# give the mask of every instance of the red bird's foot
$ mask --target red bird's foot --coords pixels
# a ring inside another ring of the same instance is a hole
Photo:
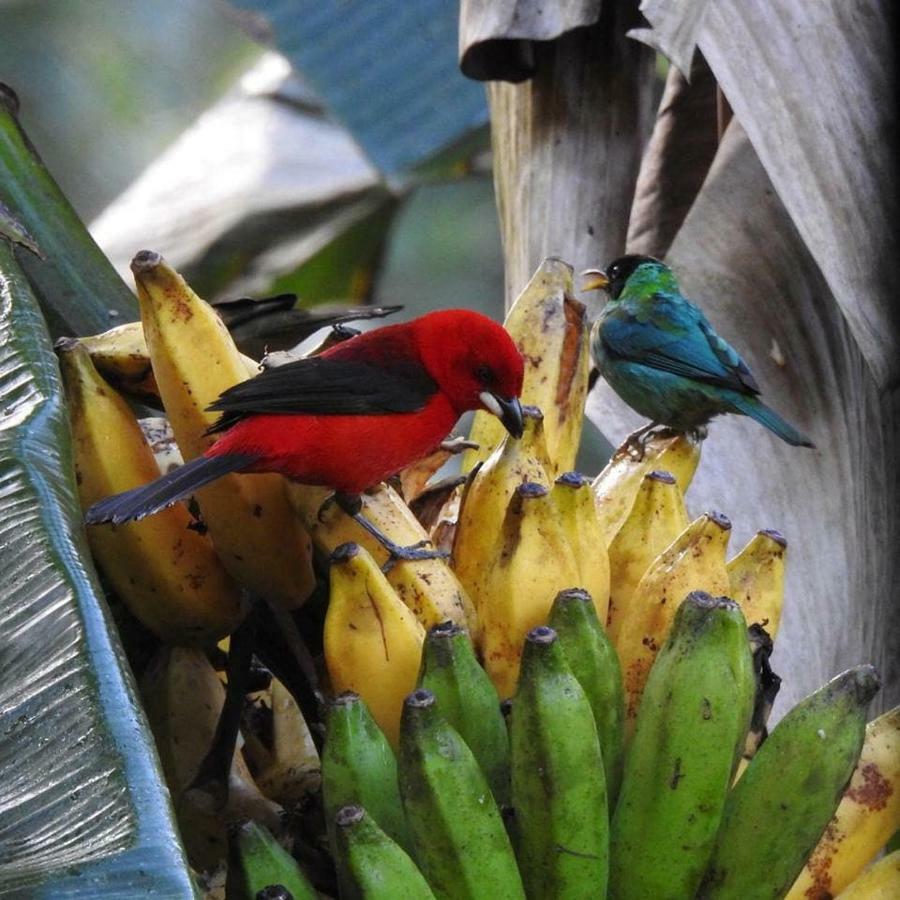
[[[436,559],[446,559],[450,556],[449,552],[435,549],[429,540],[423,540],[404,548],[391,542],[381,542],[391,557],[391,561],[402,561]]]

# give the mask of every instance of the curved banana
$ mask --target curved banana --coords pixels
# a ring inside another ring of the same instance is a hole
[[[340,808],[351,803],[364,806],[391,838],[409,852],[412,848],[410,833],[403,813],[397,778],[397,763],[393,752],[384,734],[378,727],[361,697],[354,692],[345,692],[333,699],[327,711],[325,744],[322,755],[322,800],[327,832],[333,849],[337,842],[335,816]]]
[[[833,814],[856,765],[864,741],[866,709],[880,684],[872,666],[858,666],[841,674],[795,706],[772,731],[728,796],[710,863],[697,897],[706,900],[722,900],[782,897],[790,888]]]
[[[228,331],[213,309],[196,295],[183,280],[158,254],[143,250],[132,261],[144,331],[162,401],[185,460],[200,456],[214,439],[205,432],[217,417],[205,409],[226,389],[247,378],[246,367]],[[310,542],[291,509],[284,491],[284,478],[273,474],[231,474],[198,491],[196,497],[216,550],[230,573],[254,593],[284,608],[297,607],[307,599],[316,583],[312,571]]]
[[[166,642],[176,644],[212,644],[235,629],[246,613],[240,590],[227,573],[208,539],[190,528],[192,518],[181,503],[147,519],[118,526],[104,525],[91,528],[86,532],[92,553],[115,591],[135,617]],[[127,403],[99,376],[82,344],[73,341],[58,345],[61,371],[68,401],[80,502],[84,510],[106,496],[144,484],[159,476],[159,468]]]
[[[486,780],[469,748],[440,712],[433,693],[420,688],[409,695],[404,702],[398,757],[398,777],[404,810],[412,833],[416,861],[436,896],[450,900],[472,900],[489,897],[499,900],[525,900],[521,879],[504,825]]]
[[[623,623],[629,614],[629,607],[636,587],[651,564],[688,526],[689,521],[682,493],[674,476],[667,472],[654,470],[643,476],[632,508],[610,544],[608,553],[610,573],[610,602],[607,620],[607,631],[611,640],[616,641]]]
[[[294,858],[273,836],[266,828],[252,821],[245,821],[232,831],[229,842],[229,862],[227,878],[227,895],[230,900],[254,900],[270,886],[276,885],[287,891],[294,900],[317,900],[318,895]]]
[[[567,264],[553,257],[545,259],[508,312],[504,325],[523,355],[526,364],[521,402],[539,407],[544,412],[546,439],[550,462],[548,476],[552,479],[562,472],[573,470],[581,436],[589,372],[588,333],[584,306],[573,297],[572,268]],[[503,430],[495,418],[479,411],[475,416],[469,438],[480,445],[477,451],[467,451],[463,459],[463,471],[469,471],[479,461],[486,459],[503,440]]]
[[[161,401],[141,321],[135,321],[116,326],[100,334],[84,337],[79,339],[90,355],[95,366],[108,383],[123,393],[144,401],[153,406],[160,407]],[[249,357],[241,354],[247,375],[251,377],[259,372],[259,364]]]
[[[881,850],[889,839],[900,827],[900,707],[895,707],[868,724],[859,760],[849,784],[834,815],[787,896],[787,900],[819,900],[836,895],[850,885]]]
[[[559,513],[560,520],[569,542],[575,552],[580,578],[579,586],[586,590],[593,600],[600,621],[605,622],[608,614],[610,587],[609,558],[603,533],[598,518],[589,479],[577,472],[567,472],[556,478],[552,491],[552,497]]]
[[[330,598],[324,626],[324,656],[334,692],[354,691],[364,699],[374,719],[395,748],[398,741],[403,698],[416,686],[425,631],[409,609],[402,603],[369,553],[358,544],[342,544],[332,555],[330,573]]]
[[[729,595],[740,604],[748,624],[760,624],[774,641],[779,627],[784,598],[785,561],[787,542],[779,532],[772,530],[764,530],[757,533],[743,549],[726,566],[731,586]]]
[[[604,768],[590,701],[570,669],[555,631],[546,625],[531,630],[525,640],[518,689],[512,704],[510,731],[512,800],[515,813],[516,854],[527,896],[534,898],[580,898],[605,896],[609,859],[609,829]]]
[[[483,662],[501,698],[512,697],[518,677],[520,657],[525,636],[534,627],[546,623],[554,600],[561,590],[579,586],[580,578],[577,560],[563,528],[549,488],[546,484],[527,482],[518,487],[508,505],[500,532],[496,556],[481,572],[471,591],[481,625],[481,647]]]
[[[654,434],[645,442],[643,457],[639,460],[635,459],[627,445],[623,444],[615,453],[607,465],[592,483],[598,507],[598,515],[609,545],[630,513],[645,475],[654,470],[669,472],[675,477],[682,494],[686,493],[699,463],[701,448],[700,442],[693,441],[684,434],[663,432]]]
[[[523,411],[524,433],[520,440],[506,439],[486,461],[471,475],[462,495],[452,548],[451,567],[475,605],[480,631],[483,625],[478,610],[476,591],[481,590],[487,569],[492,567],[500,551],[501,531],[508,504],[519,486],[526,482],[548,484],[546,470],[547,462],[542,413],[534,407],[524,407]]]
[[[613,810],[621,781],[623,761],[624,698],[621,671],[617,654],[604,631],[590,597],[581,589],[561,591],[556,597],[549,618],[549,624],[556,632],[568,665],[585,692],[592,708],[603,760],[609,808]]]
[[[751,718],[755,686],[745,621],[737,604],[725,598],[715,599],[702,592],[693,592],[680,604],[671,632],[650,673],[627,758],[620,795],[611,826],[610,896],[620,900],[677,900],[694,897],[712,852],[734,771]]]
[[[487,779],[496,802],[501,806],[509,803],[509,746],[507,730],[494,686],[476,658],[469,638],[460,627],[450,622],[446,622],[431,629],[426,636],[418,685],[432,692],[449,724],[457,730],[474,755]]]
[[[725,555],[731,528],[730,520],[718,513],[710,512],[699,517],[651,564],[635,589],[615,641],[621,664],[626,698],[626,729],[633,727],[646,680],[657,653],[667,638],[675,615],[683,599],[692,591],[703,591],[713,596],[728,595],[729,583],[725,565]]]
[[[478,622],[473,603],[459,580],[444,560],[436,558],[416,561],[397,561],[386,573],[388,581],[426,630],[448,619],[467,629],[474,639],[478,632]],[[380,566],[388,562],[388,554],[384,547],[335,503],[329,500],[331,492],[326,489],[289,483],[288,494],[294,508],[311,535],[317,549],[329,555],[340,545],[351,542],[362,546]],[[382,484],[361,496],[362,514],[384,534],[401,546],[411,546],[429,537],[406,504],[392,487]]]
[[[346,805],[335,814],[336,848],[336,863],[342,900],[434,900],[434,896],[424,877],[410,857],[379,827],[379,823],[360,805]]]

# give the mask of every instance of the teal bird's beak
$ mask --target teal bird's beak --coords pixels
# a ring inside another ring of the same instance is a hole
[[[582,282],[581,289],[583,291],[597,290],[606,289],[609,285],[609,279],[604,271],[597,269],[587,269],[581,273]]]
[[[519,398],[505,399],[489,392],[484,392],[479,396],[486,409],[499,418],[502,424],[513,438],[521,438],[524,428],[522,407]]]

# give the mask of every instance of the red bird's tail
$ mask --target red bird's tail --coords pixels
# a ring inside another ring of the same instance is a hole
[[[199,457],[147,484],[106,498],[90,507],[85,515],[86,524],[112,523],[117,524],[139,519],[157,512],[192,494],[197,489],[227,474],[248,468],[257,458],[248,454],[233,453]]]

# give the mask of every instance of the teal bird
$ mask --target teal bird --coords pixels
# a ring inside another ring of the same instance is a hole
[[[718,414],[731,413],[749,416],[791,445],[813,447],[811,442],[761,401],[756,380],[735,349],[717,334],[700,309],[682,295],[674,273],[663,263],[649,256],[627,255],[612,262],[605,271],[586,270],[583,290],[605,289],[611,298],[592,328],[590,345],[592,358],[601,375],[630,407],[652,421],[629,438],[631,444],[659,424],[676,431],[702,435],[709,420]]]

